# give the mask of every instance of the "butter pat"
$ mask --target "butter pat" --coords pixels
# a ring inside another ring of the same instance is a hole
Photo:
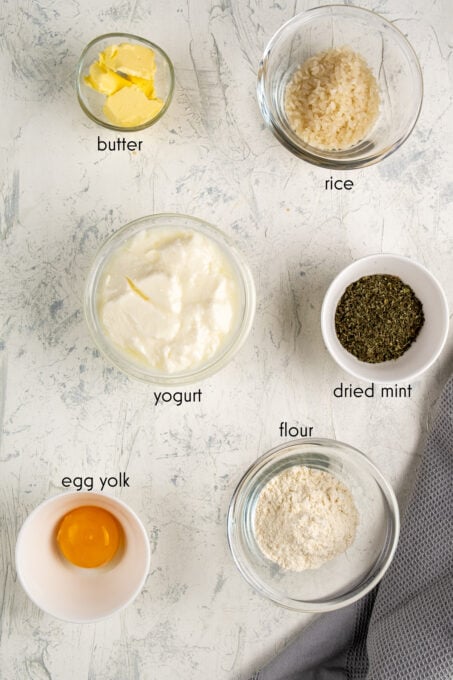
[[[110,95],[115,93],[124,87],[132,85],[130,81],[95,61],[91,66],[89,72],[89,76],[85,77],[85,81],[90,87],[103,94]]]
[[[153,80],[149,80],[134,76],[129,76],[129,81],[138,87],[143,91],[147,98],[151,99],[154,98],[154,84]]]
[[[124,127],[130,127],[142,125],[156,116],[163,107],[163,101],[160,99],[148,99],[142,90],[135,85],[130,84],[130,87],[124,88],[112,95],[108,97],[104,105],[103,110],[107,118],[114,124]]]
[[[103,107],[104,114],[111,123],[118,127],[136,127],[146,124],[158,115],[164,105],[163,100],[155,96],[154,79],[156,68],[154,53],[152,49],[135,43],[123,43],[119,45],[111,45],[99,54],[98,61],[91,64],[89,75],[84,78],[86,84],[107,97]]]
[[[123,43],[119,45],[112,45],[106,48],[100,55],[100,63],[113,71],[120,72],[127,75],[149,80],[153,79],[156,68],[154,57],[154,52],[149,48],[137,44]]]

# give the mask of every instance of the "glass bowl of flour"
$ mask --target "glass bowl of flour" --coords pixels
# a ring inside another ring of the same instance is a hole
[[[286,608],[306,612],[323,612],[340,608],[360,599],[378,583],[391,563],[399,537],[399,509],[392,488],[372,462],[361,452],[343,443],[326,439],[301,439],[276,447],[261,457],[246,471],[233,494],[228,513],[228,539],[233,558],[241,574],[258,593]]]

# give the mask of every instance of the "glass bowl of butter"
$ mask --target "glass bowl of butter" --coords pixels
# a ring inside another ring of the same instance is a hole
[[[86,46],[80,58],[77,69],[77,95],[81,107],[91,120],[105,127],[116,130],[135,131],[147,128],[161,118],[170,105],[174,88],[174,69],[168,55],[157,45],[138,36],[122,33],[111,33],[97,37]]]
[[[254,318],[256,294],[252,275],[243,256],[226,235],[212,225],[194,217],[178,214],[157,214],[138,219],[122,227],[107,240],[98,252],[87,279],[84,304],[87,323],[96,345],[105,358],[133,378],[151,383],[176,386],[199,381],[215,373],[231,360],[246,340]]]

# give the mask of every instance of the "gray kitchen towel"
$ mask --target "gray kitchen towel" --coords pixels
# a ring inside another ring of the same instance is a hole
[[[399,544],[393,561],[380,585],[364,598],[351,606],[321,616],[264,668],[250,680],[453,680],[453,376],[445,386],[437,406],[437,412],[417,474],[416,482],[403,520]]]

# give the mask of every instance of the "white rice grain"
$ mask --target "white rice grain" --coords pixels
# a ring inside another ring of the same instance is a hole
[[[346,46],[324,51],[310,58],[297,68],[287,86],[285,94],[285,108],[289,125],[298,137],[308,144],[322,150],[341,150],[348,149],[364,139],[376,120],[379,112],[379,94],[376,80],[363,57]]]

